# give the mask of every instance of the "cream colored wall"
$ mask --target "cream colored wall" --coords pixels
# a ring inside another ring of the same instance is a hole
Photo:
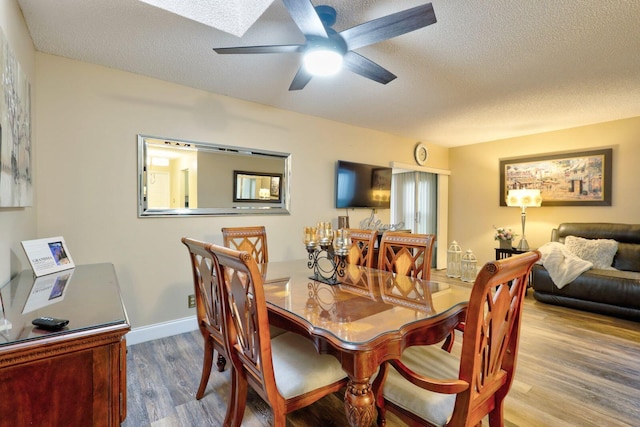
[[[492,226],[510,226],[520,234],[521,225],[519,209],[499,206],[499,159],[504,158],[609,147],[613,147],[612,205],[608,207],[544,207],[527,209],[526,234],[530,247],[536,248],[549,241],[552,228],[563,222],[607,222],[640,223],[640,168],[638,164],[640,157],[640,117],[559,131],[450,149],[451,178],[450,185],[449,240],[456,240],[461,244],[463,251],[470,248],[478,258],[479,265],[494,258],[496,243],[493,239],[494,231]]]
[[[36,238],[36,214],[35,209],[36,201],[35,199],[33,207],[19,208],[0,208],[0,285],[5,283],[18,272],[30,267],[20,244],[21,241]],[[31,90],[35,93],[35,51],[25,23],[20,10],[15,0],[5,0],[0,3],[0,28],[22,70],[31,84]],[[32,136],[33,157],[37,156],[36,149],[36,138]],[[32,125],[35,124],[36,114],[32,107]],[[33,171],[32,177],[35,183],[37,172]]]
[[[392,161],[413,163],[413,148],[416,141],[246,102],[148,78],[50,55],[37,53],[36,60],[38,89],[33,106],[39,117],[35,132],[40,141],[37,166],[39,176],[45,177],[38,185],[38,233],[41,237],[63,235],[76,264],[113,262],[119,278],[125,304],[134,328],[195,315],[194,309],[187,309],[187,295],[193,292],[186,249],[180,244],[180,237],[188,236],[221,244],[221,227],[264,224],[267,228],[270,259],[274,261],[306,257],[301,240],[301,228],[319,221],[336,220],[346,211],[334,209],[335,162],[339,159],[384,165]],[[217,143],[292,153],[291,215],[181,218],[137,218],[137,133],[182,139]],[[430,145],[430,166],[445,169],[449,167],[446,149]],[[371,212],[367,210],[350,210],[351,225],[355,226]],[[381,210],[377,216],[386,224],[389,220],[388,210]]]
[[[0,3],[0,25],[32,84],[33,104],[34,177],[47,177],[36,182],[37,233],[35,208],[0,210],[0,282],[6,282],[10,273],[28,267],[19,241],[63,234],[76,263],[113,262],[117,269],[125,302],[134,328],[194,315],[194,311],[186,308],[186,295],[192,292],[185,250],[178,241],[184,235],[221,243],[220,227],[265,224],[269,234],[270,259],[275,260],[304,257],[298,229],[320,220],[334,220],[346,211],[333,209],[334,163],[339,159],[386,165],[390,162],[413,163],[412,151],[416,141],[224,97],[148,78],[49,55],[35,53],[15,1]],[[450,170],[449,240],[457,239],[465,249],[472,248],[481,263],[494,258],[493,224],[520,228],[518,209],[498,206],[499,158],[613,146],[613,203],[611,207],[545,207],[528,210],[527,237],[532,248],[546,243],[552,227],[567,221],[608,221],[637,223],[640,210],[639,194],[640,117],[561,131],[449,149],[429,144],[429,167]],[[282,151],[293,153],[292,215],[183,218],[137,218],[136,157],[138,133]],[[367,210],[350,211],[352,227],[370,214]],[[387,223],[389,211],[379,211],[379,217]]]

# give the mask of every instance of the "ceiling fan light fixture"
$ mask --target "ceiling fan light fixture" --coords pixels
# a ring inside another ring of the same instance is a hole
[[[378,83],[386,84],[394,80],[397,76],[371,60],[355,52],[355,50],[417,30],[437,22],[432,4],[428,3],[371,20],[339,32],[332,28],[336,21],[337,13],[333,7],[326,5],[313,6],[311,0],[283,0],[285,7],[304,36],[305,42],[301,44],[244,46],[221,48],[213,48],[217,54],[241,54],[302,53],[302,62],[289,87],[290,91],[302,90],[314,76],[331,76],[344,68]]]
[[[306,52],[303,59],[304,66],[306,71],[314,76],[329,76],[334,75],[342,69],[343,55],[334,50],[326,48],[319,48],[317,49],[313,49]]]

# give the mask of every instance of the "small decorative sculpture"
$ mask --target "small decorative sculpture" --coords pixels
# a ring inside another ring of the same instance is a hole
[[[367,218],[363,219],[360,223],[360,228],[367,230],[398,230],[404,228],[404,222],[400,222],[396,224],[383,224],[381,220],[375,218],[375,212],[372,208],[371,215]]]

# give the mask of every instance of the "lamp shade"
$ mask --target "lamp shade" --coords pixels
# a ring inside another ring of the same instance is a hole
[[[512,207],[541,207],[542,200],[539,189],[518,189],[516,190],[509,190],[506,200],[507,206]]]
[[[261,188],[260,190],[259,188],[259,193],[258,195],[259,199],[269,199],[270,197],[270,189],[266,188]]]

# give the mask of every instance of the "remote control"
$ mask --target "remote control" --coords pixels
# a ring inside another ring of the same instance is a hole
[[[66,326],[69,322],[68,320],[49,317],[38,317],[32,321],[32,324],[40,328],[54,331],[59,330]]]

